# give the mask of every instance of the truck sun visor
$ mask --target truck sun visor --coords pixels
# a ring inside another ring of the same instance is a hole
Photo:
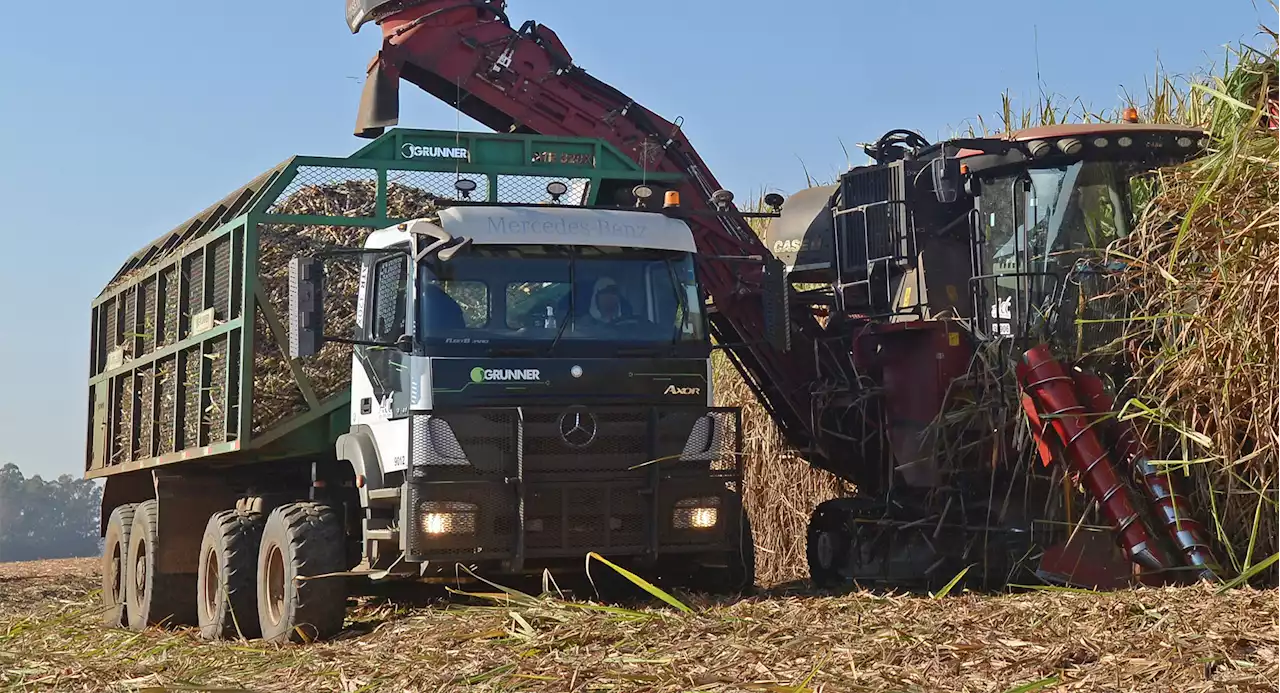
[[[696,252],[692,231],[685,222],[661,215],[642,212],[567,208],[545,209],[522,207],[453,207],[440,211],[439,216],[442,227],[450,236],[470,238],[475,245],[494,244],[537,244],[542,243],[628,247],[689,252]]]

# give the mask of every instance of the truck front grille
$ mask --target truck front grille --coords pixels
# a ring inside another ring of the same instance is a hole
[[[591,550],[640,553],[655,545],[685,545],[720,541],[720,531],[687,532],[670,527],[673,504],[691,493],[717,496],[736,492],[741,477],[738,452],[742,448],[737,410],[595,407],[588,409],[532,408],[478,409],[415,416],[411,424],[410,504],[405,519],[411,557],[510,558],[522,550],[525,557],[580,556]],[[419,508],[430,501],[432,508],[462,508],[465,513],[424,518]],[[450,531],[455,527],[466,527],[471,534]],[[590,429],[576,438],[574,427]],[[578,421],[566,420],[566,415],[581,415]]]

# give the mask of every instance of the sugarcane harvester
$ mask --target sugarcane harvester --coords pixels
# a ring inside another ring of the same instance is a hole
[[[763,237],[752,229],[675,122],[666,120],[577,66],[555,31],[532,20],[514,27],[498,0],[347,0],[347,21],[353,33],[373,21],[383,33],[382,47],[369,66],[355,134],[372,138],[398,122],[399,82],[410,82],[495,131],[603,138],[647,170],[677,176],[657,187],[677,191],[696,241],[712,334],[793,448],[812,465],[852,483],[857,493],[819,505],[809,523],[808,554],[811,577],[821,585],[852,580],[935,583],[970,565],[969,578],[1002,584],[1030,562],[1042,577],[1088,586],[1123,583],[1136,571],[1149,581],[1179,574],[1213,578],[1217,569],[1202,527],[1194,522],[1168,474],[1155,467],[1133,424],[1114,416],[1116,387],[1124,383],[1120,358],[1085,357],[1124,313],[1106,293],[1124,269],[1097,261],[1107,243],[1127,235],[1135,221],[1135,191],[1150,181],[1147,172],[1196,157],[1206,144],[1199,129],[1136,123],[1052,127],[931,144],[914,132],[896,129],[865,149],[874,162],[845,172],[836,183],[764,199],[777,216]],[[1028,464],[1015,448],[1016,426],[984,430],[959,413],[984,406],[980,394],[1005,375],[1013,378],[1041,466]],[[1096,506],[1111,535],[1101,546],[1084,526],[1077,497]],[[1071,522],[1040,523],[1039,518],[1065,516]]]

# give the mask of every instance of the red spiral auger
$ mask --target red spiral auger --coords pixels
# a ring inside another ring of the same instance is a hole
[[[1075,381],[1063,365],[1050,354],[1047,345],[1040,345],[1026,352],[1017,366],[1017,376],[1023,391],[1031,397],[1043,419],[1061,440],[1063,453],[1070,468],[1078,474],[1086,489],[1097,502],[1114,529],[1129,560],[1149,570],[1160,571],[1168,567],[1168,561],[1152,537],[1130,497],[1128,488],[1116,471],[1107,449],[1088,416],[1089,412],[1080,402],[1076,394]]]
[[[1189,516],[1190,500],[1178,492],[1172,477],[1156,468],[1151,461],[1149,451],[1131,422],[1114,416],[1108,424],[1117,455],[1134,470],[1141,479],[1145,493],[1177,550],[1182,554],[1186,565],[1195,570],[1196,578],[1216,582],[1220,568],[1211,551],[1203,525]],[[1101,379],[1089,373],[1074,373],[1074,378],[1079,392],[1095,412],[1112,412],[1115,406],[1114,399],[1106,393]]]

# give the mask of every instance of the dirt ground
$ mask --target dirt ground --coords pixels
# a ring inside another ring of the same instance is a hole
[[[1220,594],[1204,587],[1099,594],[1065,591],[1038,591],[1006,596],[951,595],[944,598],[875,594],[815,595],[782,588],[740,601],[685,600],[692,613],[646,601],[625,609],[547,597],[500,601],[452,595],[428,588],[429,599],[365,597],[354,599],[346,631],[332,642],[274,648],[259,641],[202,643],[190,628],[132,633],[98,626],[95,559],[0,564],[0,690],[119,691],[586,691],[996,691],[1276,691],[1278,686],[1277,590],[1240,589]]]

